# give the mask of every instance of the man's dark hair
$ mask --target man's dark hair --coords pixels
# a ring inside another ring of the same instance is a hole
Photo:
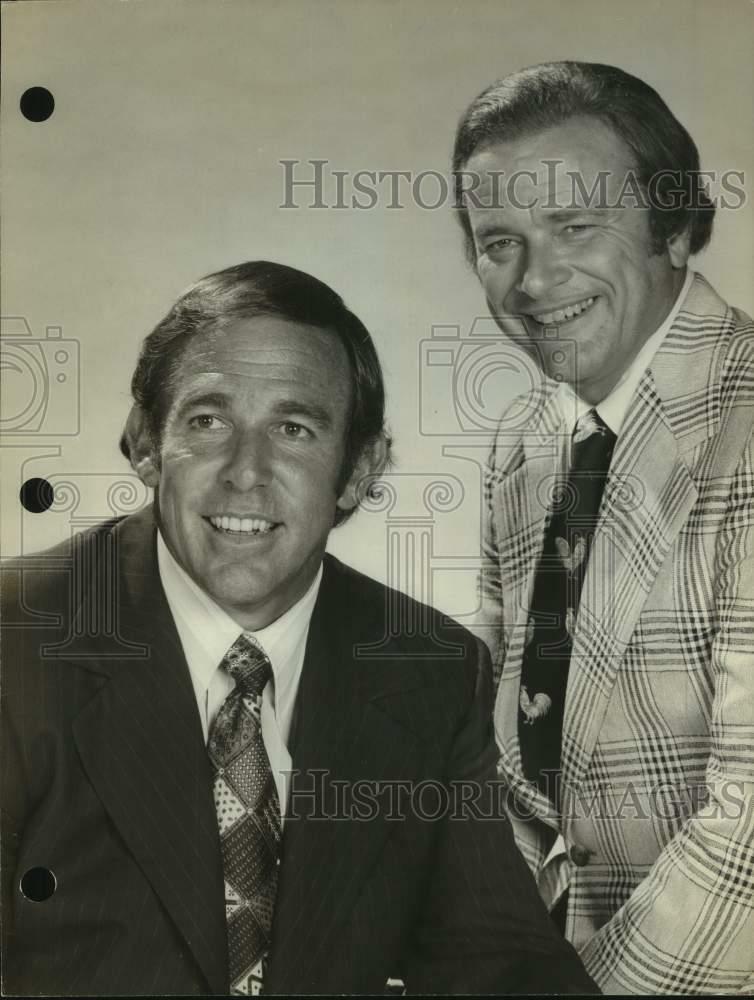
[[[263,316],[272,316],[322,329],[333,334],[345,348],[351,373],[351,405],[347,420],[345,455],[338,490],[345,486],[364,447],[384,433],[385,395],[381,367],[372,338],[358,317],[347,308],[340,296],[327,285],[309,274],[291,267],[269,261],[252,261],[236,265],[202,278],[182,295],[144,341],[131,383],[131,392],[143,415],[150,438],[157,450],[174,391],[176,374],[185,351],[196,338],[220,331],[237,321]],[[120,440],[120,449],[127,459],[132,456],[128,436],[125,432]],[[335,524],[344,521],[352,512],[338,509]]]
[[[512,74],[486,88],[471,104],[461,118],[456,134],[452,163],[455,181],[455,208],[465,236],[467,256],[473,265],[476,259],[473,237],[463,195],[463,169],[478,148],[545,130],[578,116],[596,118],[611,128],[633,154],[636,179],[644,190],[654,177],[650,202],[650,224],[655,252],[661,252],[667,239],[689,228],[691,254],[699,252],[709,242],[715,209],[699,176],[699,155],[694,141],[654,89],[646,83],[616,67],[595,63],[564,61],[535,65]]]

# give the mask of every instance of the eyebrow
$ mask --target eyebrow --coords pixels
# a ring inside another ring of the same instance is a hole
[[[572,221],[574,217],[593,216],[603,216],[608,209],[597,207],[575,206],[572,208],[550,211],[544,208],[543,217],[546,222],[555,224]],[[515,228],[506,224],[506,220],[494,220],[481,223],[478,229],[474,229],[474,235],[478,240],[494,235],[516,235]]]
[[[309,403],[294,399],[283,399],[275,402],[272,408],[272,416],[289,417],[298,416],[307,418],[324,429],[329,429],[334,425],[333,416],[329,410],[315,403]],[[212,408],[224,413],[229,412],[232,408],[231,398],[226,394],[214,392],[210,392],[188,397],[178,407],[176,416],[180,417],[190,410],[203,407]]]
[[[213,392],[189,396],[181,402],[177,410],[177,416],[180,416],[189,410],[199,407],[210,407],[226,413],[230,408],[230,404],[229,397],[225,394]]]
[[[571,220],[576,216],[593,215],[597,215],[604,214],[604,210],[597,207],[585,206],[574,206],[574,207],[551,212],[546,211],[545,217],[548,221],[559,222],[567,222]]]
[[[273,413],[282,416],[301,416],[309,419],[324,429],[330,429],[333,425],[333,415],[326,408],[314,403],[307,403],[294,399],[284,399],[276,402],[273,408]]]
[[[474,236],[478,239],[483,239],[492,235],[509,234],[513,235],[510,228],[499,222],[485,222],[480,225],[479,228],[474,230]]]

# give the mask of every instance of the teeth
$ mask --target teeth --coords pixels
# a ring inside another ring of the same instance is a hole
[[[553,325],[565,322],[579,315],[591,306],[595,300],[594,296],[575,304],[549,313],[533,315],[533,318],[539,323],[543,325]]]
[[[219,517],[213,516],[208,519],[216,529],[228,532],[250,534],[256,534],[269,532],[274,527],[273,523],[264,519],[252,518],[240,518],[228,516],[223,516]]]

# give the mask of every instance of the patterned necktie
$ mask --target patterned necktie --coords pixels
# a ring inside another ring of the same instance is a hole
[[[242,632],[221,663],[237,684],[224,702],[210,730],[207,750],[214,769],[214,797],[220,834],[224,874],[231,991],[235,995],[254,995],[262,992],[266,955],[269,947],[277,884],[281,834],[281,820],[278,794],[262,737],[261,722],[262,691],[272,673],[270,661],[253,638]]]
[[[518,731],[524,774],[559,807],[559,781],[554,780],[560,769],[563,715],[573,636],[585,572],[616,437],[592,408],[577,421],[572,441],[571,466],[566,480],[554,492],[540,560],[535,576],[522,669]]]

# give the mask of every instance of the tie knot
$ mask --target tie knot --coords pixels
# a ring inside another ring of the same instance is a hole
[[[604,436],[613,434],[594,408],[592,408],[585,413],[577,420],[573,436],[573,443],[576,444],[586,440],[594,434],[599,434]]]
[[[242,633],[225,655],[221,664],[236,683],[244,692],[256,697],[260,695],[272,673],[272,669],[269,659],[255,639],[246,633]]]

